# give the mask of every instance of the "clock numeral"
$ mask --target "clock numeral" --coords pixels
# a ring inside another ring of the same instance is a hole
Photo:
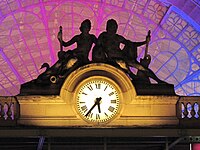
[[[107,118],[108,116],[108,115],[105,111],[104,113]]]
[[[106,90],[108,86],[107,86],[104,88],[104,92]]]
[[[88,118],[92,118],[93,117],[93,113],[89,113],[87,116]]]
[[[113,112],[115,108],[111,106],[107,109],[111,112]]]
[[[111,96],[115,93],[113,92],[112,92],[108,95]]]
[[[100,89],[101,85],[100,83],[96,84],[95,83],[96,89]]]
[[[96,119],[100,119],[100,115],[98,114],[96,114]]]
[[[90,91],[94,90],[93,89],[91,85],[87,86]]]
[[[81,107],[82,111],[87,112],[88,109],[86,105],[85,105]]]
[[[116,100],[111,100],[111,103],[116,103]]]
[[[82,92],[82,94],[87,95],[86,93]]]

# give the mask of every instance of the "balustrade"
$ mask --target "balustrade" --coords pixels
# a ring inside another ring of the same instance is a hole
[[[17,98],[15,97],[0,97],[0,126],[5,125],[11,125],[15,124],[17,117],[18,119],[19,113],[19,106],[17,100]]]
[[[186,97],[180,97],[178,101],[177,102],[176,113],[177,111],[177,117],[179,120],[179,125],[177,126],[184,127],[195,127],[199,128],[200,126],[200,97],[190,97],[184,96]],[[17,120],[19,117],[19,105],[17,99],[17,97],[13,96],[15,97],[0,97],[0,126],[6,126],[13,125],[17,125]]]
[[[181,97],[177,103],[177,117],[178,117],[180,121],[180,125],[183,126],[189,126],[200,127],[200,97]]]

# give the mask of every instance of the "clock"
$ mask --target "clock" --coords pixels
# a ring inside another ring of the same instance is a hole
[[[95,124],[102,124],[107,123],[114,119],[119,114],[121,102],[120,99],[120,89],[116,83],[112,80],[109,78],[102,76],[93,76],[83,80],[78,86],[76,91],[75,92],[76,109],[81,118],[85,120],[87,122]]]

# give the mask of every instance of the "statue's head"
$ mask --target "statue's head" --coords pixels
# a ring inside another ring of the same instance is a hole
[[[109,19],[107,22],[106,28],[107,32],[112,33],[116,33],[118,28],[118,24],[117,24],[116,20],[113,19]]]
[[[84,20],[81,24],[80,29],[81,32],[89,32],[91,28],[91,23],[89,19]]]

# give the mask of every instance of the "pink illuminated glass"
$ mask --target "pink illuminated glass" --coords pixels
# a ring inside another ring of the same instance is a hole
[[[85,19],[90,19],[92,23],[92,28],[91,32],[97,36],[105,29],[106,21],[111,18],[116,19],[119,25],[118,33],[133,41],[141,41],[145,40],[148,30],[152,30],[152,38],[149,47],[149,52],[152,57],[152,61],[150,67],[160,79],[164,80],[169,83],[174,84],[176,93],[180,95],[200,96],[200,35],[197,17],[189,16],[178,7],[178,2],[172,6],[168,5],[166,0],[82,0],[76,1],[46,0],[2,0],[0,3],[0,88],[0,96],[14,95],[18,94],[20,89],[20,85],[31,80],[35,79],[38,75],[44,71],[39,69],[42,63],[46,62],[52,65],[57,61],[57,53],[59,50],[59,43],[56,36],[60,25],[63,26],[63,38],[65,41],[69,40],[76,34],[80,34],[79,27],[81,22]],[[144,52],[144,47],[140,47],[138,56],[143,58]],[[199,2],[195,0],[190,1],[199,7]],[[73,49],[75,45],[72,46],[63,50]]]

